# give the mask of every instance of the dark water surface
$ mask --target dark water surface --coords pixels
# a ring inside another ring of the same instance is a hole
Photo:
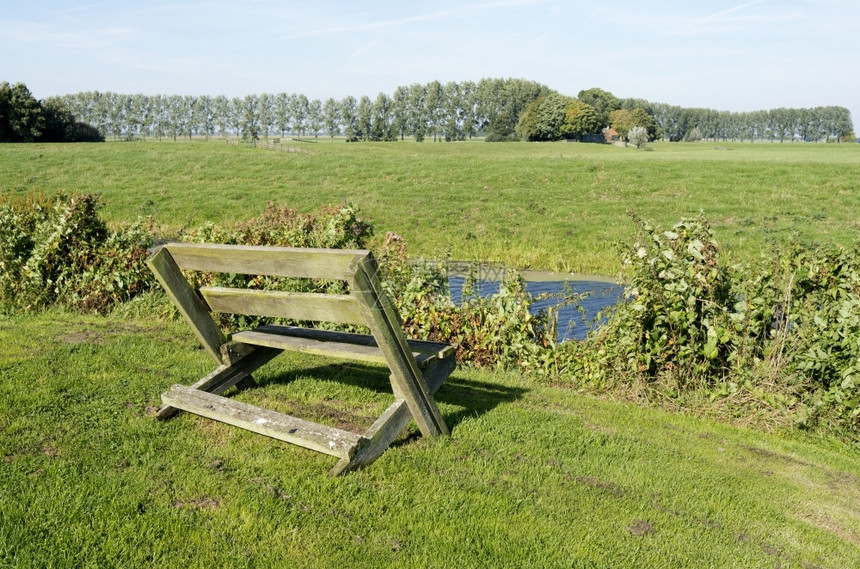
[[[560,275],[543,273],[527,273],[523,274],[526,281],[526,289],[534,298],[543,295],[552,295],[547,298],[535,302],[532,306],[533,314],[550,306],[557,306],[564,301],[566,293],[582,294],[589,293],[578,304],[584,311],[583,315],[575,305],[562,306],[557,310],[558,322],[558,340],[577,339],[584,339],[589,329],[588,323],[593,322],[601,309],[617,303],[620,299],[624,289],[610,280],[571,276],[558,281]],[[499,280],[478,280],[474,287],[474,294],[487,297],[497,293],[499,289]],[[462,302],[462,288],[466,278],[462,276],[453,275],[448,277],[452,300],[456,303]]]

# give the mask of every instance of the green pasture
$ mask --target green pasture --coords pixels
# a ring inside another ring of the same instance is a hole
[[[261,212],[269,199],[307,212],[322,205],[351,200],[375,225],[379,236],[393,230],[408,240],[411,255],[503,262],[522,268],[615,274],[619,266],[613,244],[628,239],[634,229],[627,212],[667,225],[703,211],[730,254],[747,259],[795,237],[806,242],[852,243],[858,235],[860,144],[777,144],[655,143],[648,150],[579,143],[508,143],[350,143],[322,140],[286,141],[269,149],[215,141],[111,143],[87,145],[5,145],[0,152],[0,192],[9,193],[72,191],[99,192],[107,203],[103,213],[112,223],[153,215],[165,237],[207,221],[220,223],[244,220]]]
[[[162,392],[175,382],[187,383],[206,373],[212,365],[183,323],[48,313],[8,318],[0,327],[0,521],[0,567],[575,567],[842,568],[860,565],[860,456],[843,447],[766,434],[681,415],[600,399],[571,390],[525,383],[514,375],[457,370],[436,398],[453,435],[430,440],[413,433],[398,442],[368,469],[337,479],[326,476],[336,459],[186,414],[163,423],[151,416]],[[236,397],[337,425],[365,425],[388,399],[383,369],[347,367],[325,360],[286,354],[256,373],[259,386]]]
[[[723,422],[609,399],[595,393],[551,385],[513,373],[496,373],[460,366],[435,396],[452,436],[425,440],[414,427],[369,468],[337,479],[326,476],[336,459],[185,413],[164,423],[153,418],[161,393],[175,383],[190,384],[213,367],[184,323],[157,318],[161,305],[149,295],[103,317],[58,311],[0,317],[0,567],[306,567],[843,568],[860,566],[860,455],[855,444],[810,434],[745,428],[743,416]],[[261,214],[269,200],[307,212],[349,199],[374,223],[378,239],[393,230],[408,240],[410,255],[498,261],[524,268],[615,274],[620,267],[614,244],[629,241],[635,228],[626,211],[667,226],[703,211],[732,259],[753,258],[787,241],[852,243],[858,236],[860,144],[653,144],[649,150],[571,143],[356,143],[320,139],[261,148],[214,141],[0,146],[0,197],[23,197],[32,192],[94,192],[104,196],[103,216],[113,225],[152,215],[160,236],[171,237],[205,222],[233,223]],[[366,427],[391,400],[384,370],[287,353],[254,373],[259,385],[235,398],[342,428]]]

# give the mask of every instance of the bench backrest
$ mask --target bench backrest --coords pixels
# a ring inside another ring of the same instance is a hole
[[[344,250],[205,244],[168,244],[167,248],[180,269],[197,271],[346,281],[352,288],[355,284],[355,274],[362,264],[372,264],[372,254],[366,250]],[[360,303],[368,298],[362,295],[272,291],[243,288],[213,287],[200,287],[198,291],[213,312],[284,318],[303,321],[322,321],[346,324],[367,324]]]

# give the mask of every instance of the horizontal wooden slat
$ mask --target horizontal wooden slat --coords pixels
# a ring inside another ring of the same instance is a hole
[[[377,342],[372,335],[341,332],[291,326],[269,325],[258,327],[255,331],[273,334],[305,338],[316,339],[321,341],[342,343],[377,347]],[[453,346],[447,343],[412,339],[407,339],[408,345],[413,352],[434,355],[442,359],[455,351]]]
[[[332,322],[348,324],[363,324],[365,320],[355,297],[349,295],[306,293],[218,287],[201,287],[199,291],[211,309],[216,312],[285,318],[300,320]]]
[[[210,244],[169,243],[165,246],[182,269],[215,272],[289,277],[345,280],[350,272],[356,257],[363,258],[370,253],[366,250],[301,248]]]
[[[367,438],[359,434],[307,421],[281,413],[268,410],[180,385],[175,385],[162,395],[162,400],[167,405],[242,428],[280,440],[333,456],[349,459],[361,447],[368,442]]]
[[[235,333],[230,337],[233,341],[312,354],[349,359],[385,365],[388,363],[372,336],[286,326],[264,326],[254,330]],[[418,364],[422,368],[429,365],[441,357],[453,357],[453,349],[449,345],[431,342],[429,347],[422,341],[410,340],[409,345]],[[428,353],[430,347],[434,348],[434,353]],[[415,348],[422,348],[422,352]]]

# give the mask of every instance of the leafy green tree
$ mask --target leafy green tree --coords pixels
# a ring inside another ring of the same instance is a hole
[[[357,126],[357,117],[356,112],[357,102],[353,96],[347,96],[341,101],[339,105],[344,132],[348,142],[355,141],[357,140],[356,134]]]
[[[300,136],[304,136],[308,124],[310,112],[309,101],[304,94],[300,94],[295,97],[293,107],[294,129]]]
[[[251,141],[253,143],[259,140],[261,127],[258,113],[259,107],[259,98],[255,95],[248,95],[241,101],[241,121],[240,126],[242,139]]]
[[[426,136],[428,119],[426,109],[426,87],[420,84],[414,84],[409,87],[409,95],[408,99],[410,108],[408,127],[417,142],[423,142]]]
[[[617,132],[621,140],[626,140],[629,132],[634,126],[632,113],[628,110],[622,109],[618,109],[611,112],[609,117],[611,128]]]
[[[439,81],[435,80],[426,85],[425,92],[425,103],[424,110],[427,121],[428,133],[433,135],[434,142],[436,142],[442,129],[441,126],[443,113],[442,111],[445,99],[443,87]]]
[[[318,99],[314,99],[309,102],[308,111],[308,126],[315,139],[318,138],[319,133],[322,128],[324,120],[321,101]]]
[[[339,133],[339,109],[337,101],[332,98],[327,98],[323,106],[323,121],[325,130],[329,135],[331,139]]]
[[[392,130],[403,140],[408,130],[409,122],[409,89],[404,86],[398,86],[395,90],[392,101],[391,116]]]
[[[372,109],[371,126],[370,131],[372,140],[381,140],[388,141],[395,140],[396,138],[392,122],[392,113],[393,101],[384,93],[379,93],[373,104]]]
[[[267,141],[273,125],[276,121],[275,112],[275,100],[269,93],[262,93],[258,99],[258,113],[260,129],[263,136]]]
[[[357,139],[364,140],[369,140],[371,136],[371,131],[373,119],[373,106],[369,97],[365,95],[360,98],[356,107],[356,130],[355,134]]]
[[[222,138],[226,138],[230,119],[230,107],[229,100],[223,95],[218,95],[213,98],[212,102],[212,106],[214,118],[213,120],[215,125],[217,125],[219,132]]]
[[[599,88],[590,88],[592,89],[583,90],[578,93],[577,99],[584,103],[591,105],[596,111],[598,116],[599,126],[601,128],[611,125],[610,112],[621,109],[621,102],[611,93]]]
[[[291,109],[290,96],[286,93],[281,93],[275,94],[273,105],[273,118],[275,130],[280,133],[280,137],[284,138],[290,125],[291,115]]]
[[[105,140],[97,130],[84,123],[77,121],[74,115],[69,110],[66,101],[59,97],[51,97],[42,102],[42,110],[45,124],[43,132],[37,140],[41,142],[101,142]]]
[[[566,116],[566,108],[570,99],[556,93],[539,97],[533,101],[521,115],[518,121],[516,133],[520,139],[528,141],[542,141],[557,140],[561,138]]]
[[[600,129],[600,125],[597,112],[591,105],[575,99],[570,99],[564,109],[565,116],[561,129],[561,135],[565,137],[579,139],[584,135],[597,133]]]

